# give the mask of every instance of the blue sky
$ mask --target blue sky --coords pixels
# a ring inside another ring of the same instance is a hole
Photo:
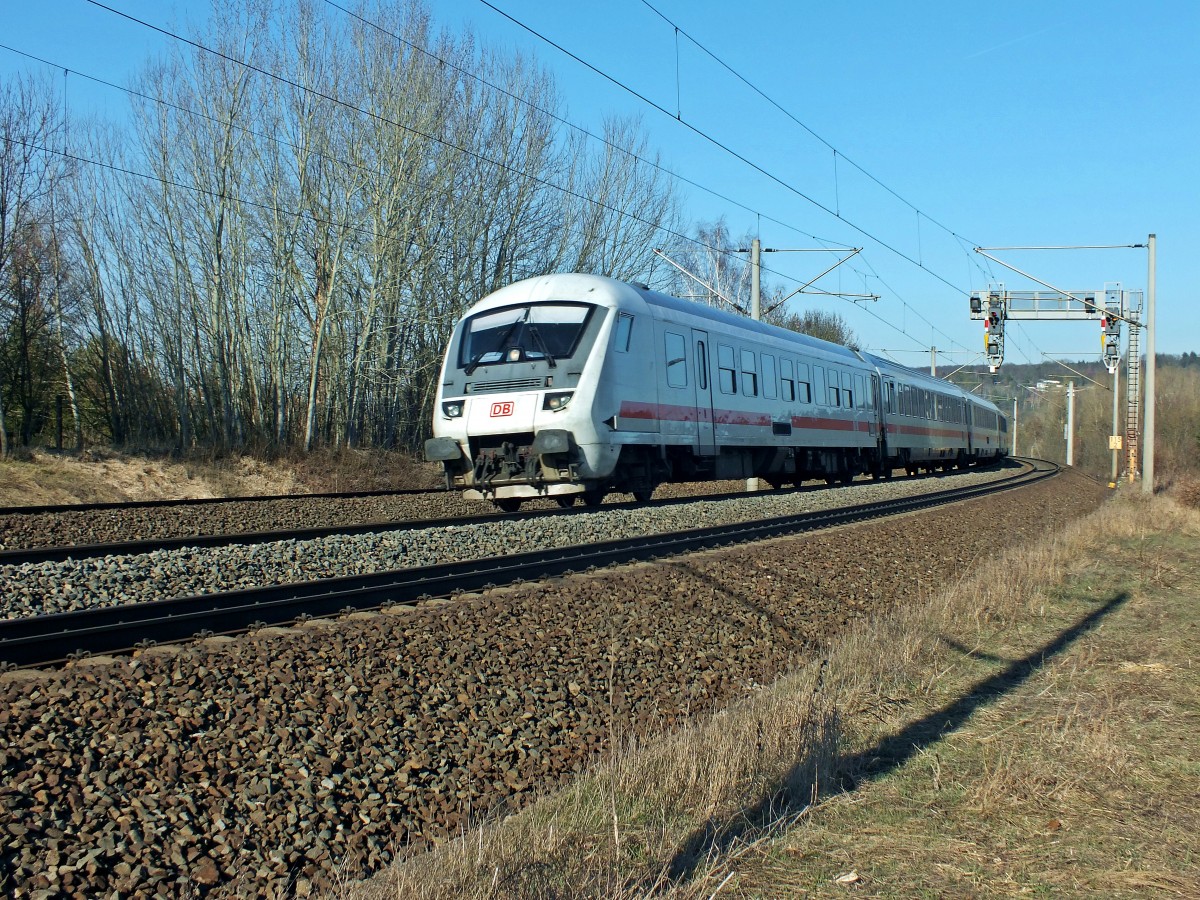
[[[767,2],[743,6],[699,0],[637,0],[555,3],[540,0],[490,0],[492,5],[595,66],[669,114],[597,74],[478,0],[430,0],[435,21],[452,31],[469,25],[483,41],[534,56],[556,76],[572,122],[596,131],[605,115],[637,115],[669,169],[736,202],[682,185],[689,220],[726,219],[733,233],[758,232],[767,248],[809,248],[821,240],[865,249],[854,262],[817,282],[825,290],[881,294],[875,304],[802,296],[788,303],[798,313],[813,305],[839,312],[867,346],[910,364],[926,365],[931,343],[939,347],[942,366],[966,364],[982,350],[982,325],[969,319],[965,292],[1001,280],[1011,289],[1036,289],[1036,285],[972,252],[973,246],[1143,244],[1149,232],[1157,233],[1158,352],[1200,351],[1200,60],[1200,4],[1185,2],[862,2],[855,4]],[[149,54],[162,51],[165,39],[82,0],[0,1],[1,43],[96,77],[123,83]],[[1100,289],[1109,281],[1140,290],[1148,285],[1145,250],[1009,252],[994,254],[1058,287]],[[1009,361],[1094,357],[1099,347],[1099,325],[1036,323],[1010,325]],[[122,116],[125,99],[58,70],[72,111]],[[824,254],[776,253],[763,257],[777,281],[792,290],[834,262]],[[164,27],[178,24],[185,10],[201,17],[207,4],[109,0],[110,6]],[[0,78],[38,65],[0,49]],[[692,131],[701,131],[769,173],[764,175]],[[734,75],[673,29],[672,23],[725,62]],[[737,79],[739,74],[785,109],[789,118]],[[887,188],[862,175],[848,160],[862,167]]]

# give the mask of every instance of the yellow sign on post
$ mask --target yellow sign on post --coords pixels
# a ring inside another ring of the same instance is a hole
[[[1121,450],[1123,445],[1123,436],[1119,434],[1109,436],[1109,450]]]

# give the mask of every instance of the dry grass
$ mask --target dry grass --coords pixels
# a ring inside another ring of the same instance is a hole
[[[505,820],[492,822],[340,895],[368,897],[709,897],[840,896],[849,891],[876,896],[968,896],[1025,893],[1106,896],[1200,896],[1200,861],[1192,837],[1200,828],[1200,772],[1194,760],[1194,736],[1200,723],[1200,678],[1191,666],[1196,632],[1193,603],[1200,569],[1200,514],[1171,500],[1129,494],[1042,546],[997,555],[938,596],[918,598],[887,620],[867,624],[836,646],[829,655],[703,723],[640,747],[613,734],[619,750],[570,787]]]
[[[77,455],[30,450],[0,462],[0,506],[180,499],[436,487],[441,484],[436,467],[419,462],[403,454],[378,451],[317,452],[303,456],[265,460],[244,456],[178,458],[170,455],[147,455],[104,450],[89,450]]]

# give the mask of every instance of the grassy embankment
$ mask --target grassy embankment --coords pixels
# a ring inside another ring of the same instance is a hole
[[[939,596],[916,598],[900,615],[863,627],[815,664],[690,730],[641,747],[629,745],[574,786],[508,819],[417,858],[346,894],[386,897],[592,897],[967,896],[1022,894],[1111,897],[1200,896],[1200,751],[1200,668],[1195,665],[1200,587],[1200,489],[1189,504],[1125,495],[1042,546],[998,553]]]
[[[226,456],[151,454],[94,449],[81,454],[23,450],[11,458],[0,460],[0,506],[18,506],[271,495],[441,487],[438,468],[397,452],[344,450],[268,460],[235,454]]]

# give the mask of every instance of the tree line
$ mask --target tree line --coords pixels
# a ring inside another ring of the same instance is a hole
[[[1006,364],[994,375],[963,370],[952,379],[962,386],[994,400],[1003,412],[1011,417],[1014,397],[1017,401],[1017,454],[1061,462],[1066,462],[1067,381],[1074,381],[1073,444],[1074,466],[1105,482],[1111,475],[1112,453],[1108,440],[1113,431],[1112,375],[1097,361],[1079,361],[1068,370],[1058,363]],[[1155,460],[1156,480],[1165,484],[1200,473],[1200,355],[1188,351],[1180,355],[1156,354],[1156,413]],[[1123,439],[1127,420],[1127,370],[1123,359],[1117,406],[1117,432]],[[1125,450],[1118,452],[1118,475],[1127,476]],[[1138,398],[1138,428],[1144,425],[1144,394]],[[1143,358],[1142,377],[1144,386],[1145,362]]]
[[[594,137],[566,125],[564,103],[551,76],[533,61],[480,46],[472,34],[438,31],[421,0],[373,3],[349,17],[313,1],[215,0],[208,23],[188,33],[206,51],[184,43],[145,65],[130,88],[128,124],[70,120],[50,77],[21,76],[0,85],[0,445],[46,441],[60,407],[69,443],[259,449],[329,446],[417,447],[426,433],[441,355],[454,321],[477,299],[514,279],[555,271],[581,271],[667,283],[671,277],[652,251],[665,234],[680,234],[677,193],[637,121],[610,117]]]

